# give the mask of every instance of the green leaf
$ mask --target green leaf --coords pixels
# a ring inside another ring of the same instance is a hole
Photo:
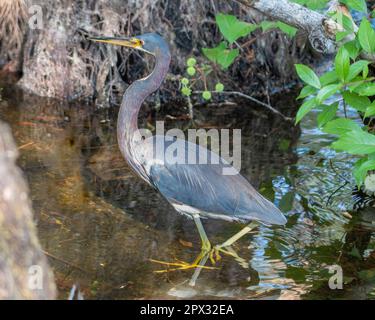
[[[228,68],[234,61],[235,59],[239,54],[239,49],[228,49],[225,42],[221,42],[216,48],[203,48],[202,50],[205,56],[211,61],[218,64],[224,69]]]
[[[322,127],[330,121],[335,117],[338,109],[339,103],[337,102],[331,105],[323,105],[323,111],[319,114],[317,118],[318,126],[321,127]]]
[[[370,63],[369,61],[365,60],[359,60],[350,66],[348,75],[347,80],[350,81],[352,80],[362,72],[366,70],[365,69]]]
[[[305,5],[307,0],[290,0],[290,2],[296,3],[302,5],[302,6]]]
[[[362,177],[360,170],[361,165],[368,160],[368,157],[364,157],[366,158],[361,158],[355,162],[353,170],[353,175],[356,181],[357,186],[360,187],[364,181],[364,177]]]
[[[353,21],[342,12],[343,11],[338,10],[335,14],[333,14],[331,18],[334,19],[343,27],[344,31],[342,32],[338,32],[336,35],[336,40],[339,41],[346,37],[348,35],[352,34],[354,31]]]
[[[301,5],[304,5],[310,9],[315,10],[323,9],[325,8],[327,4],[327,0],[291,0],[291,2],[293,2],[297,3]]]
[[[289,37],[293,38],[296,34],[298,30],[298,29],[295,28],[291,26],[280,21],[279,20],[276,24],[279,29],[286,33]]]
[[[343,82],[345,82],[346,78],[348,77],[350,65],[350,57],[348,51],[344,48],[346,47],[341,47],[338,52],[335,59],[335,69],[339,79]]]
[[[306,1],[306,6],[310,9],[315,10],[324,9],[327,5],[327,0],[310,0]]]
[[[217,62],[218,57],[221,52],[227,49],[227,46],[225,42],[221,42],[217,47],[213,48],[203,48],[202,50],[205,56],[211,61],[215,63]]]
[[[344,14],[342,14],[342,19],[341,23],[345,30],[349,32],[349,34],[355,31],[354,30],[353,20]]]
[[[308,85],[306,86],[301,90],[300,95],[296,98],[299,99],[303,99],[312,95],[316,93],[317,89],[311,86]]]
[[[362,184],[364,181],[368,172],[368,171],[373,170],[375,169],[375,160],[368,160],[365,158],[363,159],[361,159],[355,164],[353,173],[357,184],[358,186],[362,185]]]
[[[318,77],[312,69],[305,65],[299,64],[297,64],[295,65],[298,76],[306,83],[315,88],[320,89],[321,87],[321,85]]]
[[[366,109],[364,117],[366,118],[371,117],[375,115],[375,102],[374,102]]]
[[[320,78],[321,87],[322,86],[326,86],[326,85],[334,83],[338,81],[338,77],[335,70],[334,70],[327,72],[323,75]]]
[[[232,50],[226,50],[220,54],[218,58],[218,62],[223,69],[225,69],[229,67],[239,55],[240,54],[239,49],[234,49]]]
[[[369,98],[367,97],[357,95],[359,94],[353,93],[348,92],[350,91],[345,91],[343,94],[344,101],[349,105],[355,109],[362,112],[365,112],[368,107],[370,106],[371,102]]]
[[[342,4],[343,3],[351,9],[362,12],[367,13],[367,8],[366,1],[364,0],[341,0]]]
[[[224,38],[228,40],[232,44],[239,38],[247,35],[259,27],[254,24],[249,23],[238,20],[236,16],[230,15],[226,15],[221,13],[216,16],[216,22]]]
[[[349,85],[348,84],[348,88],[350,92],[354,92],[358,93],[362,88],[366,86],[366,85],[365,81],[359,78],[360,77],[355,77],[357,78],[353,79],[353,83]]]
[[[371,96],[375,95],[375,83],[365,83],[356,88],[356,92],[360,95],[363,96]]]
[[[375,152],[375,135],[365,132],[361,130],[354,130],[356,131],[351,131],[342,136],[335,142],[331,145],[335,149],[345,151],[351,154],[367,154]]]
[[[358,39],[362,47],[366,52],[371,53],[375,53],[375,32],[370,23],[366,18],[363,18],[359,28],[358,35]]]
[[[262,21],[260,25],[262,29],[263,32],[265,32],[269,30],[277,27],[276,23],[275,22],[267,21]]]
[[[369,67],[367,66],[366,65],[363,69],[363,76],[362,74],[363,78],[363,79],[367,79],[369,71]]]
[[[319,104],[320,104],[333,95],[343,86],[340,84],[332,84],[324,87],[319,91],[316,98],[318,103]]]
[[[344,44],[345,49],[347,50],[349,54],[351,59],[355,60],[358,56],[360,51],[360,48],[359,48],[356,40],[352,40]]]
[[[345,38],[349,35],[353,33],[350,31],[340,31],[342,32],[337,32],[336,35],[336,41],[339,42]]]
[[[296,124],[300,122],[303,117],[315,107],[317,106],[317,104],[315,98],[314,98],[306,101],[305,101],[299,109],[296,116]]]
[[[338,135],[340,136],[352,131],[357,130],[361,131],[361,127],[356,123],[352,120],[344,118],[340,118],[331,121],[327,123],[323,129],[324,132],[330,134]]]

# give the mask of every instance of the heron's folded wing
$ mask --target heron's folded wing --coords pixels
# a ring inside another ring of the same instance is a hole
[[[226,164],[222,162],[218,164],[180,164],[156,163],[151,166],[150,171],[151,178],[153,183],[167,200],[183,204],[204,212],[220,215],[225,215],[227,218],[245,220],[258,220],[266,223],[282,225],[286,223],[286,219],[277,207],[258,193],[250,184],[246,179],[239,174],[235,175],[223,175],[223,169]]]

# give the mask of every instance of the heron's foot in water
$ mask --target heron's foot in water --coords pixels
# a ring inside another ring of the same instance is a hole
[[[196,259],[191,263],[176,259],[175,262],[168,262],[152,259],[150,259],[151,262],[156,263],[162,265],[166,267],[166,269],[159,270],[153,271],[156,273],[163,273],[176,271],[183,270],[189,270],[198,268],[203,269],[218,269],[215,267],[210,267],[206,266],[201,262],[209,255],[210,251],[211,250],[203,250],[202,248],[202,250]]]
[[[248,268],[248,263],[242,258],[238,256],[238,255],[232,247],[232,245],[245,235],[247,234],[257,226],[257,222],[252,222],[242,229],[236,234],[227,240],[223,243],[219,245],[214,246],[210,253],[210,259],[212,264],[214,265],[217,261],[221,260],[221,257],[220,252],[232,256],[237,261],[245,268]]]
[[[212,265],[214,265],[219,261],[222,259],[220,252],[225,254],[229,254],[228,253],[226,249],[226,248],[220,245],[216,245],[210,250],[209,257]]]
[[[222,259],[221,254],[222,253],[229,256],[233,257],[243,268],[248,269],[249,267],[248,262],[244,259],[239,256],[236,252],[230,245],[226,246],[222,245],[217,245],[213,247],[213,248],[210,252],[209,256],[211,263],[213,266],[219,261]]]
[[[202,243],[201,250],[201,254],[206,254],[210,253],[210,252],[212,248],[211,244],[208,240],[203,242]]]

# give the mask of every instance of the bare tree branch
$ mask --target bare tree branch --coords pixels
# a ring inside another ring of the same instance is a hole
[[[233,0],[250,8],[252,8],[273,19],[278,20],[304,31],[308,34],[309,40],[313,48],[318,52],[325,54],[331,54],[335,52],[337,48],[335,41],[335,36],[338,31],[342,30],[342,27],[336,22],[322,14],[295,3],[290,2],[286,0]]]
[[[343,31],[342,26],[329,17],[325,15],[307,8],[298,4],[285,0],[233,0],[245,6],[256,10],[269,17],[274,20],[278,20],[295,27],[301,30],[305,31],[314,50],[323,54],[334,54],[337,50],[337,44],[335,40],[337,32]],[[341,10],[345,14],[351,18],[348,10],[336,1],[331,1],[329,11]],[[362,53],[361,57],[370,61],[375,62],[375,54]],[[341,43],[344,43],[353,40],[355,35],[353,34],[343,39]],[[357,31],[358,29],[353,20],[354,30]]]
[[[270,105],[259,100],[253,97],[248,95],[241,92],[235,91],[224,91],[220,92],[217,92],[221,95],[234,95],[251,101],[266,108],[273,113],[278,115],[287,121],[294,121],[294,118],[291,118],[286,116],[276,109]],[[204,92],[202,91],[194,91],[194,93],[198,94],[202,94]]]

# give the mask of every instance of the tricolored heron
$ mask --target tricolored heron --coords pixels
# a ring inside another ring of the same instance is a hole
[[[202,252],[211,252],[211,245],[201,222],[201,218],[215,218],[230,221],[255,221],[267,224],[285,225],[286,219],[279,209],[272,203],[259,194],[242,175],[223,175],[223,168],[228,166],[227,162],[216,154],[196,144],[178,139],[172,143],[178,143],[185,151],[185,159],[172,163],[165,161],[164,153],[172,142],[159,134],[146,139],[138,139],[138,114],[144,100],[159,88],[167,74],[171,59],[171,55],[168,44],[160,35],[153,33],[148,33],[133,38],[91,37],[93,41],[133,48],[154,56],[155,60],[155,66],[153,72],[145,78],[134,82],[125,92],[119,113],[117,129],[119,147],[123,156],[134,171],[150,185],[160,192],[176,211],[193,219],[197,227],[202,243]],[[214,247],[217,249],[229,246],[251,230],[255,226],[251,223],[223,244]],[[206,164],[190,164],[187,160],[189,153],[194,153],[199,160],[200,154],[207,154],[209,159],[217,159]],[[154,150],[157,145],[164,146],[165,150]],[[157,143],[159,139],[163,141],[162,145]]]

